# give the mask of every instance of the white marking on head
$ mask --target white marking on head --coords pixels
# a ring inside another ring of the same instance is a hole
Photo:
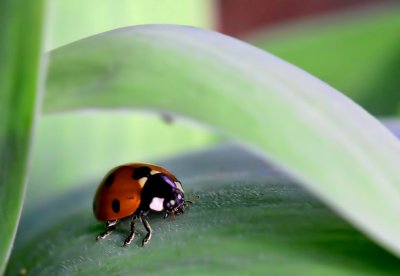
[[[143,188],[148,179],[147,177],[143,177],[138,180],[138,181],[141,187]]]
[[[154,197],[151,202],[149,207],[151,207],[149,208],[155,211],[162,211],[163,209],[164,198]]]
[[[183,189],[183,188],[180,182],[179,181],[175,181],[175,184],[178,189],[183,192],[184,192]]]
[[[155,170],[151,170],[150,174],[153,175],[161,173],[160,172]]]
[[[170,203],[173,207],[175,205],[175,201],[174,200],[170,200]]]

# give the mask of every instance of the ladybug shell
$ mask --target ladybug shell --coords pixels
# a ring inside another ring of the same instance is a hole
[[[147,179],[145,170],[149,174],[161,173],[165,174],[172,181],[177,181],[176,177],[164,168],[155,165],[143,163],[134,163],[130,164],[125,164],[112,169],[104,178],[101,182],[96,192],[93,204],[93,208],[94,214],[97,220],[104,221],[114,220],[124,218],[130,216],[137,211],[141,202],[141,193]]]

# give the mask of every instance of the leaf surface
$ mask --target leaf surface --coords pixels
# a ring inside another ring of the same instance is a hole
[[[191,153],[161,162],[161,164],[175,173],[184,185],[187,198],[195,194],[201,196],[183,214],[175,219],[164,220],[161,215],[150,215],[149,221],[154,231],[152,241],[144,249],[139,244],[145,233],[143,226],[137,223],[137,236],[131,246],[123,248],[122,243],[128,233],[128,222],[122,224],[108,239],[96,242],[94,237],[104,229],[102,224],[95,221],[91,211],[91,203],[97,185],[96,181],[56,198],[50,198],[39,208],[33,209],[22,219],[18,235],[19,240],[6,273],[13,276],[22,270],[33,275],[72,274],[153,274],[174,275],[178,273],[197,274],[221,274],[232,273],[236,275],[254,274],[292,275],[301,271],[309,275],[361,275],[395,274],[400,267],[400,260],[378,246],[331,211],[320,201],[275,167],[265,162],[237,145],[227,144],[199,152]],[[38,224],[38,220],[47,222]]]

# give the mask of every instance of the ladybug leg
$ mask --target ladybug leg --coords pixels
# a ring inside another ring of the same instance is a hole
[[[137,218],[137,216],[132,216],[132,219],[130,225],[130,229],[131,231],[129,235],[125,240],[123,245],[124,247],[130,244],[134,238],[135,236],[135,221]]]
[[[142,223],[145,228],[147,232],[147,234],[145,238],[144,238],[142,242],[142,246],[145,246],[150,240],[152,236],[152,227],[151,229],[150,225],[144,216],[141,216],[140,218],[142,222]]]
[[[106,231],[96,237],[96,240],[98,240],[106,238],[108,236],[115,230],[116,226],[119,222],[119,220],[111,220],[113,221],[108,221],[105,223],[106,229]]]

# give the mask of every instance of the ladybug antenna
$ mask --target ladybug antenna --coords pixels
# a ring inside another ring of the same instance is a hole
[[[185,203],[189,204],[193,204],[194,201],[200,199],[200,196],[198,195],[191,195],[191,197],[187,200],[185,200]]]

